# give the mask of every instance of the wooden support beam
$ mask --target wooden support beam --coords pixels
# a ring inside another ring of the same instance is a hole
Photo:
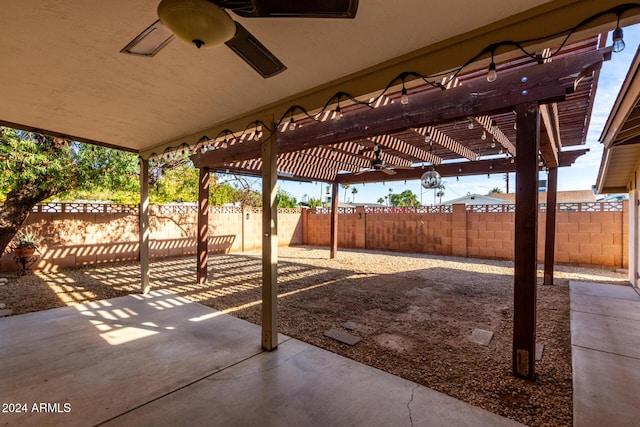
[[[557,178],[558,172],[557,167],[549,168],[548,179],[547,199],[546,210],[545,248],[544,271],[544,285],[553,285],[554,279],[555,238],[556,228],[557,196]]]
[[[481,160],[473,162],[459,162],[442,164],[433,168],[443,177],[468,176],[484,174],[511,173],[516,171],[516,164],[511,162],[511,158],[500,158],[502,159],[485,160]],[[359,174],[340,174],[336,176],[336,182],[340,184],[354,184],[374,182],[411,180],[420,178],[423,173],[429,169],[426,168],[416,167],[412,169],[397,169],[395,175],[388,175],[379,171],[372,171]],[[560,167],[571,166],[578,157],[587,153],[590,149],[580,149],[559,153]]]
[[[278,141],[278,151],[282,153],[301,150],[323,145],[330,145],[360,138],[365,138],[433,125],[473,116],[479,116],[513,110],[516,105],[528,102],[548,103],[563,100],[567,94],[573,92],[575,82],[585,73],[590,73],[600,68],[602,62],[610,56],[611,49],[607,48],[558,59],[549,63],[535,65],[527,68],[502,73],[498,82],[487,82],[484,77],[467,82],[463,86],[441,91],[428,91],[412,96],[410,107],[397,103],[391,103],[378,108],[355,111],[345,115],[341,120],[330,120],[311,124],[280,134]],[[190,156],[194,164],[198,168],[205,166],[213,167],[227,163],[261,157],[257,144],[245,143]]]
[[[139,256],[141,272],[141,294],[147,294],[150,290],[150,235],[149,212],[149,177],[148,173],[149,167],[149,163],[148,159],[140,158],[140,195],[139,218]]]
[[[538,172],[539,134],[540,130],[539,107],[537,103],[527,103],[516,106],[517,120],[516,144],[518,156],[516,162],[516,193],[514,271],[514,319],[513,342],[513,373],[517,376],[533,380],[535,376],[536,301],[537,293],[537,236],[538,202]]]
[[[554,104],[542,105],[540,106],[540,110],[542,122],[544,125],[546,132],[541,135],[541,143],[540,147],[541,155],[548,168],[556,168],[558,165],[558,152],[561,147],[560,128],[558,115],[557,104],[553,103]]]
[[[262,202],[263,206],[262,225],[263,238],[262,251],[262,348],[268,351],[275,350],[278,345],[277,300],[278,231],[277,226],[277,153],[276,134],[264,140],[262,144]]]
[[[198,204],[198,212],[197,225],[198,229],[197,244],[197,283],[201,284],[206,283],[208,272],[208,245],[209,235],[208,231],[210,172],[209,168],[204,167],[199,169]]]
[[[330,258],[333,259],[336,257],[338,244],[338,213],[339,209],[338,196],[338,184],[334,182],[332,185],[331,217],[330,244]]]

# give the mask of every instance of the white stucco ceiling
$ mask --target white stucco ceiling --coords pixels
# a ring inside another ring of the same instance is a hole
[[[119,50],[156,19],[157,0],[122,0],[100,1],[72,0],[23,0],[3,3],[0,18],[0,98],[0,122],[35,128],[142,152],[225,123],[233,119],[306,94],[310,94],[319,87],[330,88],[348,76],[365,79],[369,70],[380,69],[380,64],[393,64],[399,57],[477,29],[517,23],[529,15],[536,16],[580,2],[569,1],[519,0],[500,2],[492,0],[425,1],[421,0],[384,1],[380,0],[361,0],[355,20],[269,18],[243,19],[231,14],[277,56],[289,69],[266,81],[225,46],[198,50],[175,39],[152,59],[121,54]],[[600,3],[603,9],[619,2],[584,2],[594,9],[594,3]],[[569,23],[560,21],[549,26],[547,33]],[[353,84],[354,90],[363,92],[371,87]],[[472,54],[457,52],[453,61]],[[318,103],[310,95],[307,101]]]

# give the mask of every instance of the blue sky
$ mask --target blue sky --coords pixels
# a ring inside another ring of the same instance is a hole
[[[603,64],[586,143],[584,147],[589,148],[590,152],[579,158],[572,167],[559,169],[558,182],[558,190],[575,190],[588,189],[595,184],[603,148],[598,140],[631,62],[640,42],[640,24],[624,29],[625,50],[614,54],[611,60]],[[400,181],[384,184],[362,184],[351,186],[357,188],[355,202],[374,202],[388,194],[390,189],[397,194],[409,188],[425,205],[434,203],[434,190],[423,190],[418,180],[404,182]],[[443,201],[457,198],[470,193],[486,194],[496,186],[506,191],[504,173],[489,176],[460,177],[459,182],[454,178],[445,178],[445,194]],[[326,184],[318,183],[301,183],[285,181],[279,181],[278,186],[301,200],[304,194],[314,198],[324,197],[326,190]],[[513,192],[515,187],[515,175],[510,173],[510,191]],[[340,188],[339,197],[342,202],[345,198],[345,191]],[[347,199],[352,200],[351,187],[347,192]],[[611,45],[611,32],[608,36],[607,45]]]

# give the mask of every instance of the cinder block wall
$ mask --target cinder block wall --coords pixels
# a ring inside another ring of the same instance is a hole
[[[138,218],[137,213],[87,213],[33,212],[27,222],[27,226],[39,234],[42,239],[37,261],[31,269],[49,271],[62,267],[77,266],[109,262],[137,260],[139,255]],[[209,252],[216,253],[241,252],[262,248],[262,208],[245,208],[211,207],[209,217]],[[156,258],[195,255],[196,248],[197,215],[195,210],[182,207],[152,206],[150,210],[150,235],[151,257]],[[300,209],[283,209],[278,212],[278,231],[279,245],[301,244],[303,240],[302,214]],[[0,259],[0,271],[14,271],[19,267],[8,250]]]
[[[477,207],[467,210],[466,205],[454,205],[449,213],[380,212],[365,212],[362,207],[357,213],[339,214],[339,247],[426,253],[490,259],[512,260],[514,255],[514,227],[515,213],[503,205]],[[569,264],[628,268],[628,202],[624,201],[614,211],[603,211],[603,205],[594,204],[572,205],[574,210],[556,212],[556,227],[555,262]],[[306,244],[322,246],[329,245],[330,227],[330,216],[327,211],[309,212],[307,224],[308,229],[303,232]],[[543,210],[539,213],[538,236],[538,261],[543,262],[544,254],[546,214]]]

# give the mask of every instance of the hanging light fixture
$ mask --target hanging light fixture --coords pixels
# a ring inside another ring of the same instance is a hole
[[[221,8],[206,0],[162,0],[158,6],[157,12],[161,23],[171,31],[178,38],[189,44],[194,44],[197,48],[218,46],[235,36],[236,26],[232,18]]]
[[[497,78],[497,74],[496,65],[494,61],[494,52],[492,49],[491,56],[491,60],[490,64],[488,68],[487,77],[486,77],[488,82],[494,82]]]
[[[403,81],[403,86],[401,92],[401,99],[400,97],[401,103],[402,105],[406,105],[409,103],[408,94]]]
[[[623,32],[622,28],[618,27],[614,30],[613,35],[613,51],[617,53],[622,51],[625,47],[625,43],[623,39]]]
[[[423,188],[427,189],[431,189],[438,188],[441,184],[441,177],[439,173],[435,170],[432,163],[430,168],[431,169],[421,175],[421,184]],[[432,143],[430,143],[430,153],[432,156]]]

